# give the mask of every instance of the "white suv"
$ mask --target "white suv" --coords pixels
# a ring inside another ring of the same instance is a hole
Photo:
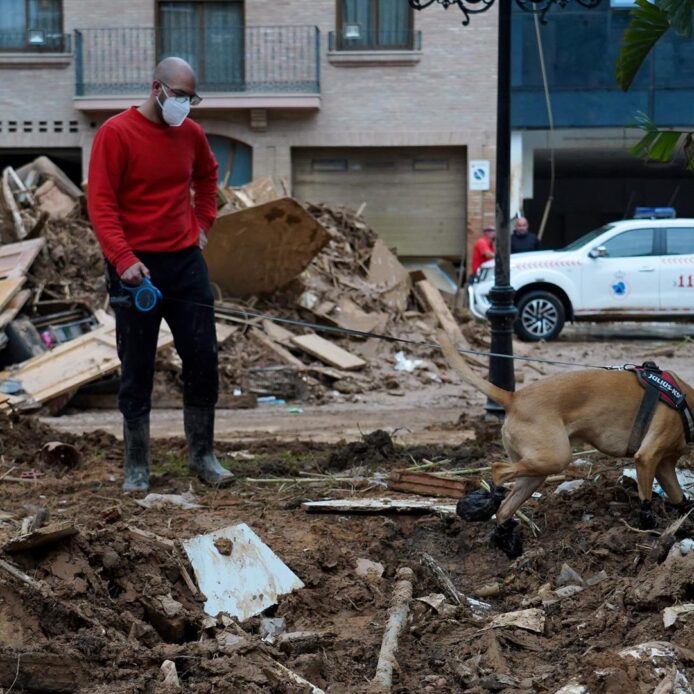
[[[559,335],[566,320],[575,321],[662,319],[694,317],[694,219],[633,219],[610,223],[583,236],[563,249],[511,255],[511,283],[516,292],[515,301],[518,311],[515,329],[520,338],[528,341],[551,340]],[[472,278],[468,290],[470,307],[475,317],[484,318],[490,306],[489,293],[494,283],[494,262],[488,260]]]

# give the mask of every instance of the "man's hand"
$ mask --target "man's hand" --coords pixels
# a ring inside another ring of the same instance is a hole
[[[144,277],[150,277],[150,272],[146,266],[141,262],[138,262],[128,267],[121,275],[121,280],[125,283],[135,285],[139,285],[142,281]]]
[[[207,235],[204,230],[200,229],[200,232],[198,240],[198,245],[200,249],[204,251],[208,244],[208,240]]]

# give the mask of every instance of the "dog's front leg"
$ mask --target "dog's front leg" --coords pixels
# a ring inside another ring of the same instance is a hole
[[[513,487],[500,506],[496,516],[497,526],[491,535],[491,544],[503,550],[510,559],[520,556],[523,550],[521,533],[515,529],[517,524],[513,517],[515,513],[526,500],[542,485],[546,478],[545,476],[535,477],[524,476],[516,479]]]

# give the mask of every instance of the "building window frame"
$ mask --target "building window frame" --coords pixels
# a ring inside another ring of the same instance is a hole
[[[379,14],[379,0],[363,0],[370,5],[369,18],[369,26],[366,30],[367,36],[365,41],[351,41],[345,34],[345,15],[344,6],[345,0],[336,0],[336,23],[334,48],[338,51],[410,51],[418,49],[414,26],[414,10],[407,5],[408,16],[407,36],[404,41],[391,43],[380,41],[378,37],[381,29]]]
[[[2,38],[2,30],[0,30],[0,54],[7,55],[46,53],[62,54],[70,52],[70,37],[64,33],[64,0],[59,0],[56,4],[59,12],[57,26],[53,31],[31,26],[31,0],[23,0],[24,10],[24,41],[15,45],[6,45]]]
[[[163,52],[165,28],[162,24],[162,5],[169,4],[195,5],[196,23],[195,22],[197,52],[196,59],[200,60],[204,55],[198,51],[205,51],[205,34],[204,5],[220,4],[237,5],[241,6],[240,28],[242,42],[246,24],[246,9],[244,0],[156,0],[155,15],[155,41],[157,61],[161,60]],[[205,84],[208,77],[204,65],[195,66],[198,83]],[[245,53],[242,47],[241,51],[239,69],[242,75],[244,72]]]

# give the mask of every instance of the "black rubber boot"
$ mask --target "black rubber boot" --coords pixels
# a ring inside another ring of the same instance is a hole
[[[232,481],[233,477],[232,473],[220,465],[213,452],[214,428],[214,421],[215,411],[213,407],[200,407],[184,406],[184,427],[189,453],[189,467],[203,482],[213,485],[225,485]]]
[[[515,531],[517,523],[514,519],[510,519],[501,525],[497,525],[490,538],[491,545],[500,549],[511,559],[519,557],[523,552],[522,536],[520,532]]]
[[[123,432],[124,444],[124,481],[122,487],[123,491],[145,491],[149,489],[149,474],[150,456],[149,433],[149,415],[145,415],[132,420],[124,420]]]

